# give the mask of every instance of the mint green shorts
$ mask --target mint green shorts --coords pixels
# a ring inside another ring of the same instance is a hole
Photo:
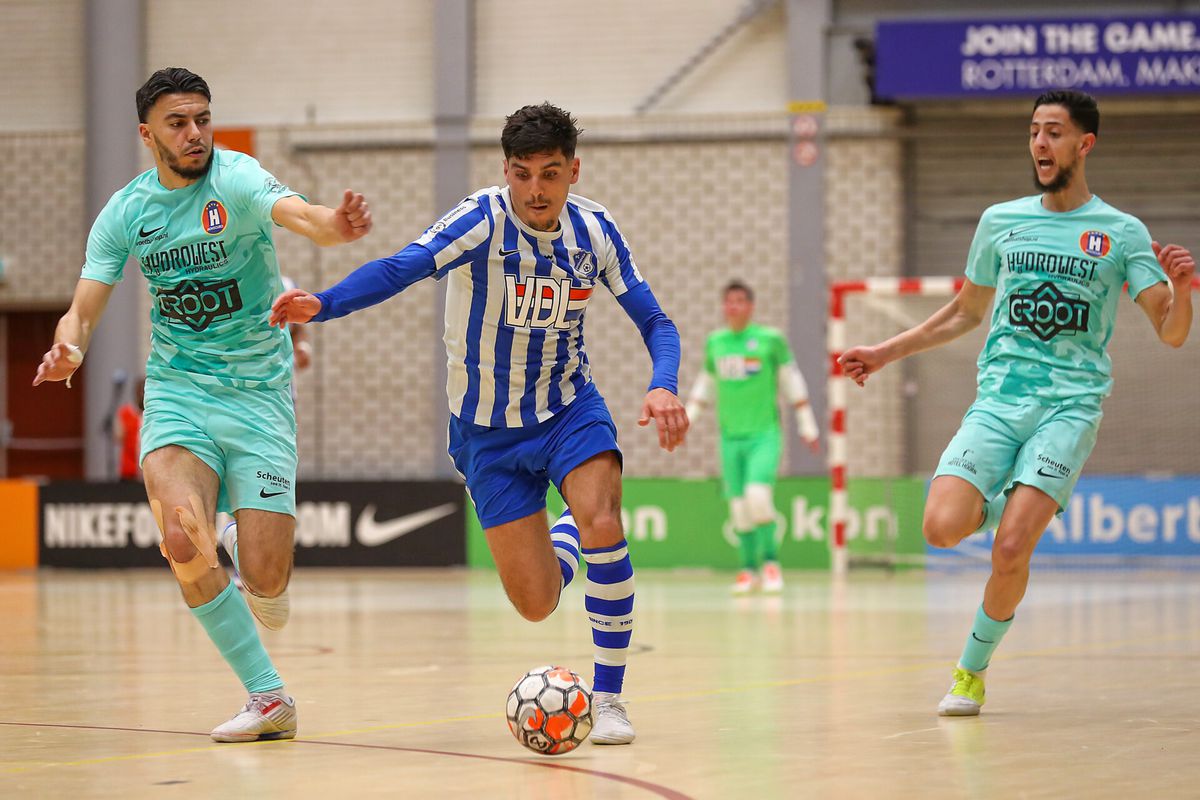
[[[141,432],[141,460],[152,451],[170,445],[182,446],[207,464],[221,479],[217,510],[230,513],[242,509],[259,509],[295,516],[296,430],[294,407],[289,388],[241,388],[195,383],[182,378],[148,376],[145,388],[145,410]]]
[[[721,436],[720,447],[725,493],[726,498],[736,498],[743,496],[746,484],[762,484],[773,486],[776,482],[781,450],[781,432],[777,429],[749,436]]]
[[[1095,444],[1102,415],[1099,399],[1046,405],[1034,402],[1010,402],[992,398],[979,398],[968,410],[958,431],[942,455],[935,476],[952,475],[962,478],[976,487],[987,501],[996,497],[1002,492],[1008,493],[1018,483],[1035,487],[1053,498],[1061,511],[1065,508],[1083,467]]]

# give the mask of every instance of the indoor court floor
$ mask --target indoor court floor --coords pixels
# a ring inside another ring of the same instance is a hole
[[[507,731],[502,710],[510,687],[528,668],[557,661],[591,678],[591,649],[580,584],[569,587],[560,608],[545,623],[525,623],[509,606],[493,572],[463,570],[300,570],[292,582],[293,616],[286,630],[263,636],[299,707],[300,735],[294,742],[214,744],[207,732],[239,709],[245,695],[182,603],[165,567],[158,571],[0,573],[0,698],[0,797],[59,798],[545,798],[1179,798],[1200,796],[1200,703],[1195,662],[1200,652],[1200,574],[1184,572],[1035,571],[1031,590],[989,672],[989,698],[981,718],[939,719],[935,714],[982,591],[984,572],[855,572],[843,582],[824,574],[791,573],[783,596],[730,597],[727,574],[640,571],[637,616],[625,694],[639,738],[631,747],[585,746],[562,757],[540,757],[521,748]]]

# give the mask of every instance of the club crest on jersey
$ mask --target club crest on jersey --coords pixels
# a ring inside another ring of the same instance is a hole
[[[593,289],[572,286],[572,280],[538,276],[529,276],[519,283],[515,275],[505,275],[504,323],[509,326],[519,328],[569,330],[573,322],[581,316],[592,293]]]
[[[1086,231],[1080,238],[1079,244],[1082,251],[1086,254],[1096,257],[1103,257],[1107,255],[1111,247],[1111,241],[1108,235],[1099,231]]]
[[[577,250],[572,255],[572,268],[574,273],[582,278],[591,278],[596,274],[597,268],[597,257],[592,251],[586,250]]]
[[[216,235],[224,231],[227,224],[228,218],[227,211],[220,201],[212,199],[204,207],[202,214],[202,226],[205,232],[210,235]]]

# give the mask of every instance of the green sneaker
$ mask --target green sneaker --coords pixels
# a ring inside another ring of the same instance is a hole
[[[985,700],[984,676],[987,672],[975,673],[957,666],[953,672],[953,683],[949,691],[938,705],[939,716],[977,716]]]

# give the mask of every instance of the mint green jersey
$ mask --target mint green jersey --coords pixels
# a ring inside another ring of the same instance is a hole
[[[112,285],[121,279],[127,258],[137,258],[153,299],[151,349],[146,369],[148,378],[175,375],[199,382],[237,387],[281,387],[291,382],[292,347],[286,331],[268,325],[268,312],[282,287],[273,238],[271,211],[278,199],[295,194],[247,155],[214,149],[211,168],[203,179],[174,191],[161,186],[155,168],[145,172],[114,194],[96,219],[89,235],[82,277]]]
[[[780,368],[794,360],[787,342],[780,332],[772,328],[751,324],[738,333],[728,328],[710,333],[706,343],[705,369],[716,380],[718,424],[723,436],[747,436],[780,429],[777,401],[778,375]]]
[[[1050,212],[1042,206],[1040,194],[991,206],[982,215],[969,254],[965,277],[977,284],[997,289],[990,332],[978,360],[979,395],[1010,399],[1032,397],[1045,401],[1106,397],[1111,391],[1111,362],[1106,350],[1113,331],[1119,297],[1126,282],[1132,298],[1166,278],[1152,250],[1149,232],[1137,218],[1111,207],[1097,196],[1070,212]]]

